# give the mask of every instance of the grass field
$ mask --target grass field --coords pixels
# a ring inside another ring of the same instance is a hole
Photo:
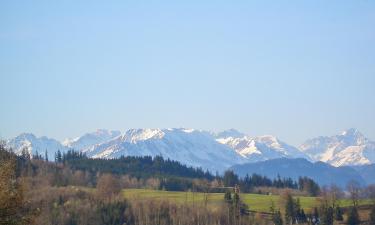
[[[125,189],[123,191],[125,198],[132,199],[139,199],[143,200],[150,199],[166,200],[178,203],[203,204],[206,198],[207,200],[207,204],[212,206],[224,203],[224,193],[210,193],[206,195],[205,193],[182,192],[166,191],[143,189]],[[251,210],[262,212],[268,212],[273,201],[277,208],[283,208],[280,204],[280,197],[275,195],[245,194],[241,194],[240,196],[243,202],[247,204]],[[301,205],[307,212],[319,204],[318,198],[312,197],[299,197]],[[350,200],[344,199],[345,200],[340,200],[339,204],[343,207],[350,206],[351,204]],[[362,205],[370,204],[370,200],[364,200],[359,203]]]

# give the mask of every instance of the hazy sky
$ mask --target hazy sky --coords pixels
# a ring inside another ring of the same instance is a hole
[[[60,140],[100,128],[125,130],[129,128],[182,127],[212,130],[235,128],[251,135],[273,134],[285,141],[296,145],[309,138],[319,135],[333,135],[347,128],[356,127],[369,137],[375,139],[375,0],[328,1],[184,1],[75,1],[11,1],[0,2],[0,137],[7,138],[26,132],[49,136]]]

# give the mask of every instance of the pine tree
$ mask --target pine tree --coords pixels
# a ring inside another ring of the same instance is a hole
[[[39,160],[39,153],[37,149],[36,152],[34,156],[32,157],[36,160]]]
[[[303,209],[301,209],[299,215],[299,222],[302,223],[306,223],[307,221],[307,217]]]
[[[321,224],[324,225],[333,225],[333,217],[334,212],[332,207],[330,206],[325,205],[322,207],[321,218]]]
[[[285,214],[285,220],[286,224],[292,224],[294,223],[295,213],[295,204],[291,195],[288,193],[286,197]]]
[[[232,201],[231,193],[230,190],[226,190],[224,197],[224,198],[227,203],[231,203]]]
[[[234,187],[237,183],[238,185],[238,176],[232,171],[230,170],[226,170],[228,171],[225,171],[223,179],[223,182],[226,187]]]
[[[351,207],[349,211],[348,217],[347,220],[347,224],[350,225],[358,225],[360,223],[358,211],[356,207]]]
[[[55,162],[57,163],[61,163],[62,161],[62,155],[60,150],[58,150],[56,154],[55,152]]]
[[[272,222],[273,220],[274,225],[283,225],[283,222],[280,210],[278,210],[273,214],[272,218]]]
[[[48,162],[48,158],[47,149],[45,151],[45,161]]]
[[[319,221],[319,215],[318,210],[315,206],[314,208],[312,218],[313,222],[316,223]]]
[[[375,225],[375,203],[372,207],[369,220],[369,224],[371,225]]]
[[[343,221],[343,211],[340,206],[337,205],[335,208],[334,217],[335,220],[338,221]]]
[[[282,225],[283,223],[283,222],[280,210],[279,209],[277,210],[276,211],[274,203],[272,200],[271,204],[270,211],[272,214],[272,221],[274,224],[275,225]]]

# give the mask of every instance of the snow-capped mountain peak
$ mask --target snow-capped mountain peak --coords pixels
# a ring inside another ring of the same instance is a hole
[[[350,129],[343,131],[341,135],[342,139],[348,143],[352,145],[362,145],[367,143],[368,141],[368,139],[360,132],[356,129],[354,128],[350,128]]]
[[[227,145],[236,151],[237,153],[246,158],[250,161],[258,161],[271,159],[283,157],[296,157],[309,158],[308,156],[300,151],[296,148],[285,143],[279,140],[275,136],[269,135],[264,135],[262,136],[254,137],[246,136],[238,138],[234,137],[219,138],[217,141],[223,144]]]
[[[125,142],[136,143],[139,141],[144,141],[150,139],[160,139],[166,134],[160,129],[129,129],[123,136],[122,134],[121,140]]]
[[[188,165],[208,169],[211,171],[222,171],[232,165],[246,161],[234,151],[225,145],[219,143],[207,132],[197,130],[182,128],[174,128],[172,129],[133,129],[129,130],[123,135],[110,141],[92,147],[85,153],[89,156],[95,158],[116,158],[122,156],[155,156],[160,155],[166,158],[176,160]]]
[[[102,143],[110,140],[121,135],[121,131],[111,131],[103,129],[99,129],[93,132],[84,134],[83,136],[77,137],[73,139],[66,139],[63,143],[63,145],[69,148],[73,148],[73,149],[82,151],[94,145]]]
[[[54,158],[55,152],[59,151],[64,152],[69,149],[68,148],[64,146],[58,141],[54,139],[46,137],[47,136],[37,137],[33,134],[29,133],[23,133],[9,140],[7,140],[6,145],[11,148],[17,154],[21,154],[21,152],[25,149],[29,154],[33,155],[37,153],[43,155],[43,157],[46,151],[47,151],[47,155],[50,160]]]
[[[311,139],[306,142],[300,146],[300,149],[311,157],[315,160],[320,161],[327,162],[335,166],[350,165],[360,165],[367,164],[375,162],[375,143],[369,140],[360,132],[356,129],[352,128],[342,132],[341,134],[329,137],[319,137]]]

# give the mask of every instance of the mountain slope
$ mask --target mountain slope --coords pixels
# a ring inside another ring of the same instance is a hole
[[[90,157],[97,158],[116,158],[122,156],[144,156],[148,155],[153,156],[160,155],[167,158],[179,161],[190,166],[199,167],[213,171],[217,171],[221,172],[232,165],[245,162],[244,158],[239,155],[228,147],[217,142],[210,133],[196,130],[186,129],[132,129],[127,131],[124,135],[118,137],[112,140],[92,147],[84,152]]]
[[[54,160],[55,154],[59,149],[62,153],[68,150],[68,148],[67,147],[62,145],[61,143],[54,139],[48,138],[44,136],[42,137],[36,137],[35,135],[28,133],[23,133],[14,138],[7,141],[6,145],[11,148],[12,148],[15,153],[17,154],[21,154],[22,150],[25,149],[32,155],[36,154],[37,152],[44,157],[45,151],[47,151],[48,156],[49,160]]]
[[[361,184],[365,184],[365,181],[360,175],[357,171],[352,168],[348,167],[334,167],[328,164],[321,162],[317,162],[313,163],[301,158],[297,159],[280,158],[260,162],[252,163],[248,163],[240,165],[236,165],[231,167],[233,171],[241,176],[245,176],[247,174],[251,174],[255,173],[266,176],[271,178],[275,178],[279,175],[282,177],[290,177],[293,179],[297,179],[301,176],[306,176],[311,178],[317,182],[321,185],[326,185],[335,184],[344,188],[349,181],[355,180]]]
[[[229,137],[221,138],[217,139],[217,141],[230,147],[236,151],[239,154],[245,158],[250,162],[262,161],[272,159],[284,157],[293,158],[309,158],[308,156],[296,148],[281,141],[275,137],[270,135],[264,135],[266,136],[252,137],[247,136],[239,137]]]
[[[74,139],[68,139],[63,142],[64,145],[70,148],[81,151],[98,144],[106,142],[112,139],[121,135],[121,131],[110,131],[103,129],[98,129],[96,132],[88,133],[82,136],[78,137]]]
[[[367,165],[353,166],[353,167],[365,180],[368,184],[375,184],[375,164],[371,164]]]
[[[329,137],[318,137],[307,141],[299,147],[301,150],[315,160],[320,161],[326,162],[330,164],[335,166],[352,165],[361,165],[373,163],[375,162],[375,143],[369,140],[362,134],[356,129],[350,129],[342,132],[342,134]]]

